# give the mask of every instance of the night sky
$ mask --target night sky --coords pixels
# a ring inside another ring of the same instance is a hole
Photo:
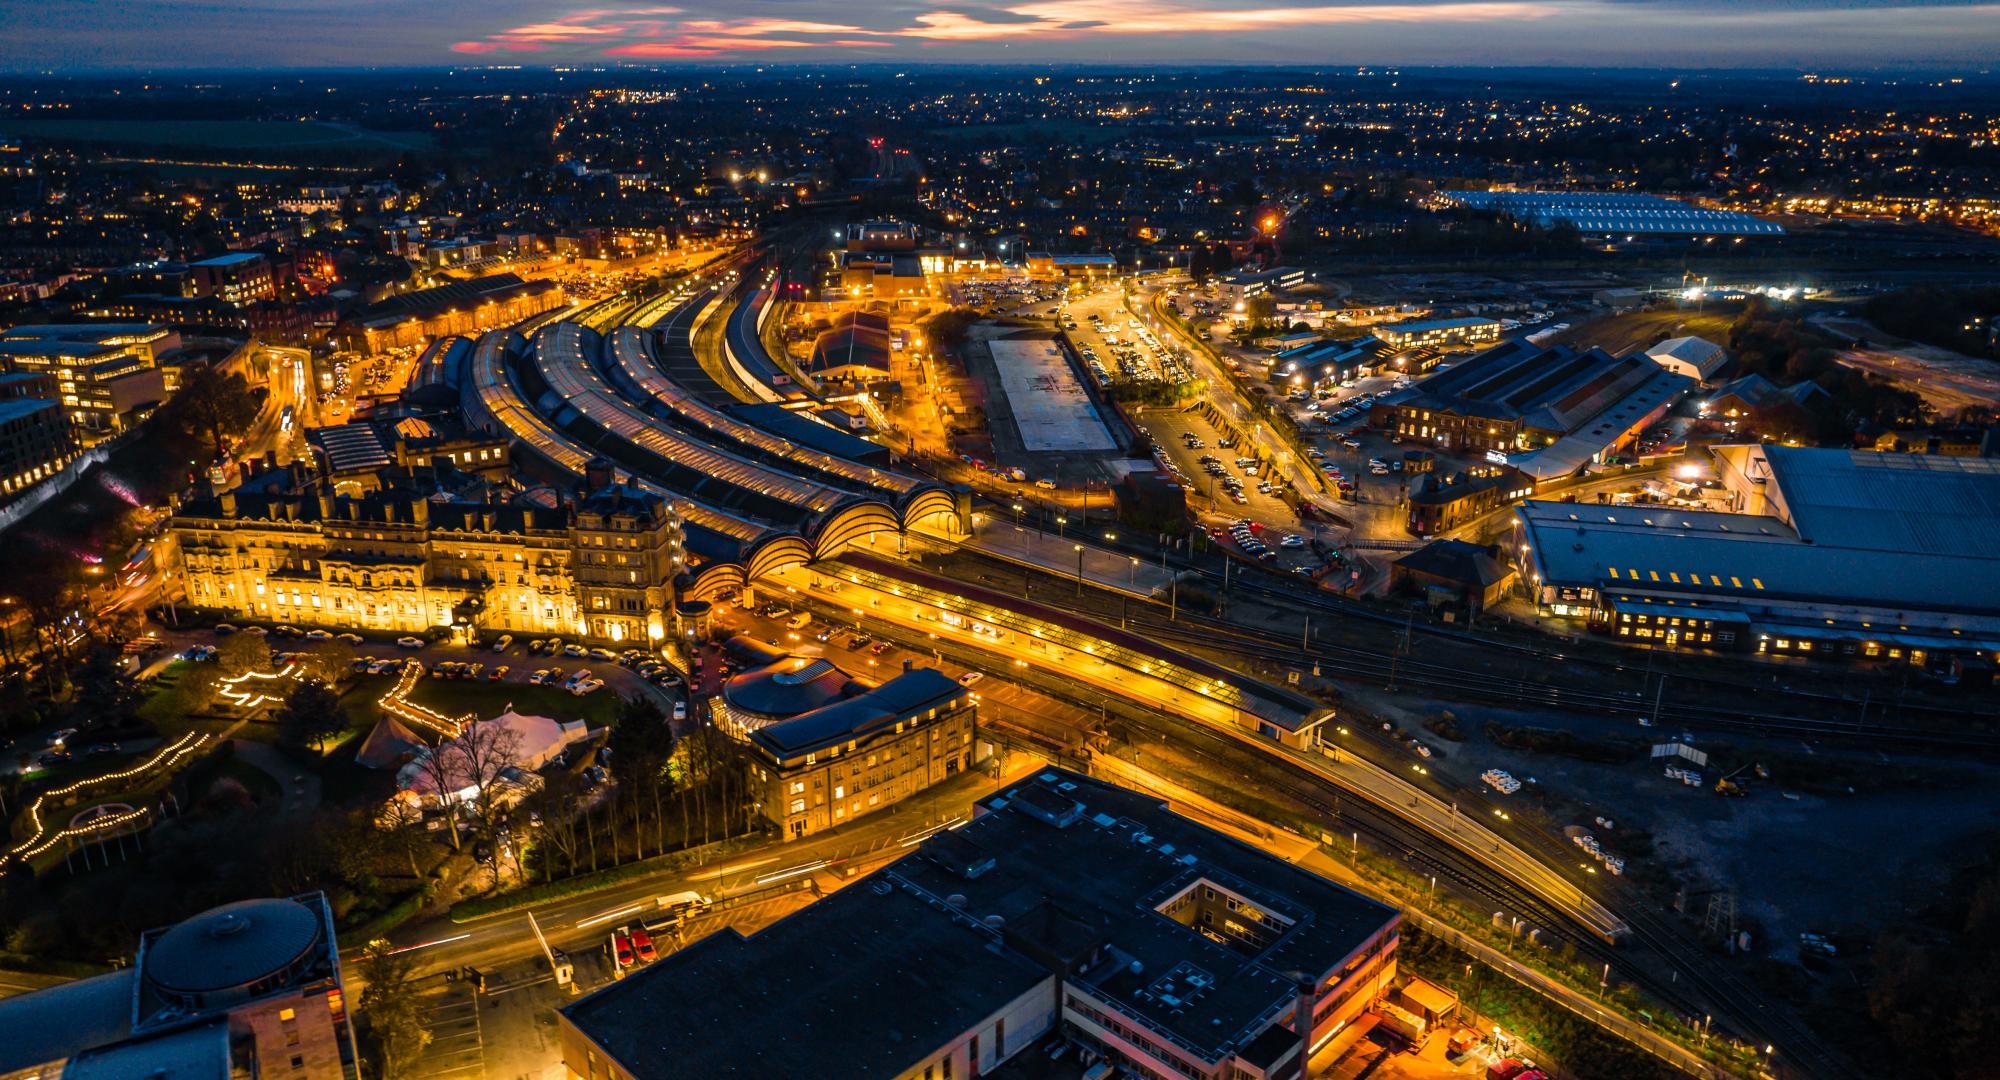
[[[574,4],[536,0],[0,0],[0,68],[14,72],[225,67],[332,67],[479,64],[778,62],[1110,62],[1469,65],[1608,65],[1657,68],[1981,68],[2000,64],[2000,3],[1910,2],[1906,0],[1449,0],[1433,3],[1329,3],[1239,0],[692,0],[679,4]]]

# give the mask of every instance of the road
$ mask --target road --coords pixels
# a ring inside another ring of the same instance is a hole
[[[1334,761],[1317,754],[1290,752],[1247,733],[1255,727],[1238,709],[1204,693],[1195,693],[1152,673],[1151,667],[1139,671],[1107,660],[1108,648],[1088,652],[1001,628],[999,634],[981,633],[969,625],[955,626],[901,598],[849,581],[836,594],[827,587],[838,582],[806,569],[791,569],[771,575],[784,585],[833,609],[864,612],[865,622],[925,637],[958,641],[994,655],[997,674],[1021,667],[1060,676],[1231,735],[1319,774],[1352,792],[1402,814],[1433,836],[1480,858],[1607,937],[1623,933],[1623,922],[1561,875],[1446,802],[1358,760]]]
[[[657,897],[685,890],[699,891],[718,902],[762,890],[795,877],[807,877],[827,892],[904,853],[927,836],[966,818],[973,803],[1041,764],[1025,760],[1002,777],[976,770],[938,785],[917,796],[812,837],[784,844],[766,843],[713,862],[652,874],[580,897],[534,905],[525,909],[457,923],[437,918],[414,923],[391,935],[390,941],[412,956],[420,974],[471,966],[484,968],[533,959],[541,953],[528,921],[530,911],[552,946],[578,955],[598,948],[614,927],[653,916],[658,910]],[[720,924],[691,923],[685,930],[690,941]],[[353,954],[367,943],[343,942],[343,954]]]

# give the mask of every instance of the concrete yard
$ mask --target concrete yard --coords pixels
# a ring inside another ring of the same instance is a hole
[[[1002,339],[988,343],[1024,449],[1030,452],[1079,452],[1115,450],[1117,445],[1057,342],[1047,339]]]

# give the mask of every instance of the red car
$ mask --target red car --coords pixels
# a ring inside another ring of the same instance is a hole
[[[657,959],[657,953],[649,932],[642,927],[633,928],[630,934],[631,943],[639,962],[650,963]]]
[[[621,970],[633,966],[634,958],[631,937],[622,927],[621,930],[613,934],[611,939],[616,967]]]

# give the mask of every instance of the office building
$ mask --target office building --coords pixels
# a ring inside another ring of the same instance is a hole
[[[1307,274],[1302,268],[1280,266],[1258,271],[1230,271],[1217,276],[1216,282],[1225,298],[1238,304],[1255,297],[1298,288],[1306,282]]]
[[[55,376],[45,372],[15,372],[0,375],[0,505],[10,501],[58,473],[76,458],[79,449],[71,423],[58,397]]]
[[[504,632],[572,634],[592,642],[630,645],[660,640],[669,630],[677,576],[683,567],[681,521],[662,497],[611,480],[610,470],[594,464],[584,490],[562,496],[553,506],[514,494],[468,472],[442,465],[385,468],[372,482],[347,488],[294,465],[257,472],[234,489],[185,499],[169,521],[169,534],[184,575],[187,603],[233,619],[402,633],[442,629],[466,640]]]
[[[1396,348],[1440,348],[1489,345],[1499,340],[1502,325],[1496,320],[1479,317],[1462,317],[1441,319],[1413,320],[1377,326],[1372,331],[1377,338]]]
[[[1668,371],[1640,352],[1619,358],[1596,348],[1580,352],[1567,346],[1541,346],[1513,340],[1483,351],[1420,383],[1380,399],[1371,411],[1371,425],[1461,452],[1485,452],[1494,463],[1512,465],[1539,482],[1564,477],[1619,453],[1660,418],[1695,384],[1691,378]]]
[[[0,1078],[7,1080],[129,1080],[158,1077],[167,1080],[235,1080],[242,1077],[293,1080],[358,1080],[357,1052],[340,969],[331,908],[318,893],[283,899],[262,899],[229,904],[144,934],[131,967],[0,1000]]]
[[[971,692],[936,669],[910,667],[879,685],[850,676],[824,658],[784,657],[732,677],[714,701],[714,719],[719,729],[742,742],[750,752],[753,781],[765,789],[758,802],[765,817],[788,839],[799,839],[885,808],[974,765],[975,708]]]
[[[275,280],[270,260],[259,252],[233,252],[220,256],[187,264],[189,296],[211,298],[233,307],[241,307],[276,298]]]
[[[668,1077],[829,1075],[960,1080],[985,1075],[1053,1035],[1078,1043],[1083,1055],[1135,1076],[1259,1080],[1300,1076],[1304,1056],[1329,1053],[1393,981],[1401,915],[1391,909],[1170,812],[1159,799],[1051,767],[979,802],[969,823],[931,836],[907,856],[750,937],[725,929],[558,1011],[558,1035],[570,1076],[590,1080],[663,1080]]]
[[[1715,448],[1716,470],[1738,514],[1661,507],[1528,502],[1517,508],[1513,552],[1536,606],[1546,614],[1585,621],[1597,633],[1660,647],[1918,665],[1948,671],[1989,667],[2000,646],[2000,460],[1745,444]]]
[[[0,335],[0,361],[9,371],[47,373],[55,378],[56,393],[80,438],[103,438],[128,428],[138,415],[165,400],[177,386],[169,380],[169,369],[157,365],[158,356],[179,346],[179,336],[168,327],[155,324],[100,324],[20,325]]]

